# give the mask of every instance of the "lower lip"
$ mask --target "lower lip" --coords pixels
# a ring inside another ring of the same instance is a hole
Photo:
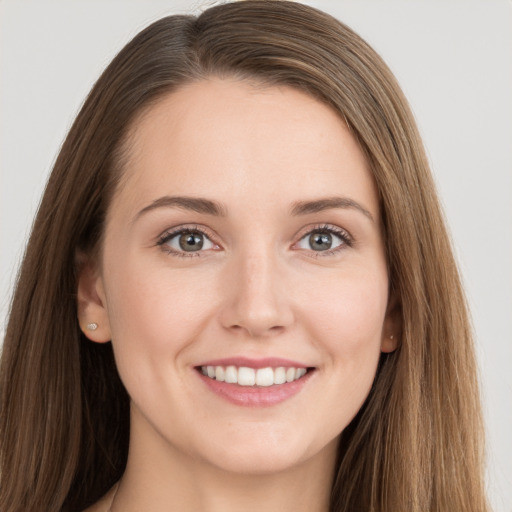
[[[242,386],[235,384],[218,381],[205,376],[201,373],[197,372],[198,375],[211,391],[229,402],[239,406],[258,407],[272,406],[283,402],[298,394],[309,380],[314,372],[313,370],[309,370],[304,376],[297,380],[287,383],[265,387],[256,387]]]

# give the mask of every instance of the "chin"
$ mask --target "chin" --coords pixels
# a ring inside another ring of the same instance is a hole
[[[260,450],[260,453],[230,453],[229,455],[226,451],[222,461],[215,461],[214,465],[220,469],[227,472],[236,474],[245,475],[261,476],[283,472],[297,466],[302,462],[301,458],[296,454],[290,453],[286,454],[280,453],[272,453],[268,450]]]
[[[337,438],[324,445],[313,443],[309,440],[296,438],[275,436],[266,436],[248,437],[237,442],[211,444],[206,448],[209,453],[209,463],[226,472],[244,475],[262,475],[273,474],[286,471],[299,466],[329,457],[334,459],[337,445]],[[216,453],[215,447],[219,447],[219,453]],[[252,440],[248,444],[247,439]]]

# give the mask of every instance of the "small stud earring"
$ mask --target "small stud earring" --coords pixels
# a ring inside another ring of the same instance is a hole
[[[394,339],[394,335],[390,335],[389,337],[392,341]]]
[[[87,324],[87,329],[93,331],[97,329],[98,328],[98,324],[96,323],[91,323]]]

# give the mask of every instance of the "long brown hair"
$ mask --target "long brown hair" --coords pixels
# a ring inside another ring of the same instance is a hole
[[[323,12],[290,1],[250,0],[211,7],[199,16],[170,16],[159,20],[138,34],[116,57],[96,83],[65,140],[44,193],[19,274],[6,333],[0,370],[1,399],[0,434],[0,509],[12,512],[81,510],[100,498],[122,474],[126,465],[129,433],[129,399],[116,370],[111,346],[89,342],[81,332],[77,320],[77,251],[91,255],[100,248],[105,216],[123,166],[129,130],[143,110],[182,85],[214,75],[250,79],[268,85],[280,84],[295,87],[328,104],[343,117],[366,155],[379,190],[392,294],[396,298],[402,325],[399,348],[393,353],[382,355],[374,385],[362,410],[342,434],[337,469],[332,490],[331,510],[341,512],[414,512],[458,510],[481,512],[487,510],[482,475],[482,432],[475,360],[466,304],[424,150],[409,108],[391,72],[376,53],[352,30]]]

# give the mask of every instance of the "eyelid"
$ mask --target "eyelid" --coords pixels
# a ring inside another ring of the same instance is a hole
[[[183,257],[195,257],[203,255],[213,249],[208,249],[196,251],[177,251],[169,246],[164,247],[167,242],[174,237],[182,233],[193,232],[199,233],[206,237],[215,247],[213,250],[218,250],[223,247],[217,242],[217,236],[211,232],[208,228],[195,224],[185,224],[166,229],[157,238],[156,245],[161,247],[164,251],[173,255]],[[300,249],[300,250],[308,253],[313,257],[319,257],[331,255],[352,246],[354,242],[353,236],[345,229],[335,225],[323,223],[306,226],[300,230],[295,236],[296,241],[292,244],[292,248],[297,249],[296,245],[307,236],[315,232],[328,232],[340,238],[342,243],[337,247],[323,251],[319,251]]]
[[[169,240],[183,233],[199,233],[207,238],[216,248],[212,250],[217,250],[221,248],[220,244],[215,240],[216,236],[212,234],[210,230],[202,226],[194,224],[186,224],[167,229],[157,237],[156,245],[162,248],[166,252],[173,255],[181,257],[195,257],[200,256],[204,253],[213,249],[208,249],[196,251],[178,251],[166,245]]]
[[[343,243],[335,248],[322,251],[318,251],[302,249],[298,249],[308,253],[313,257],[317,257],[328,256],[353,246],[354,242],[353,236],[346,230],[338,226],[330,224],[317,224],[313,225],[307,226],[299,231],[296,236],[297,241],[292,245],[292,249],[307,236],[308,236],[315,232],[325,232],[330,233],[340,238]]]

